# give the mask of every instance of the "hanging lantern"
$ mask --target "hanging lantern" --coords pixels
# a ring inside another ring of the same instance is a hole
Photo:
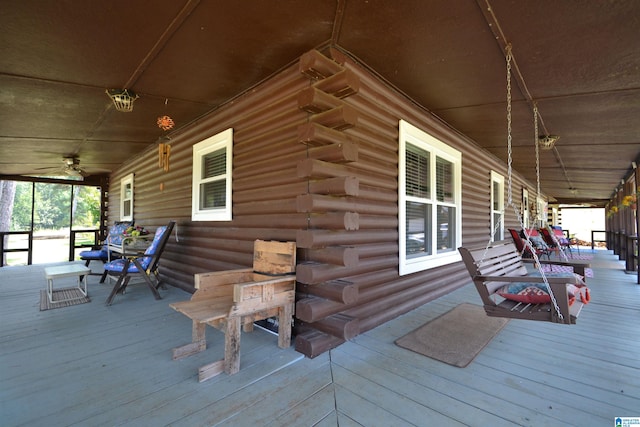
[[[126,112],[131,112],[133,109],[133,102],[140,97],[134,92],[130,90],[126,89],[108,89],[105,91],[110,98],[111,98],[117,111]]]
[[[551,150],[554,146],[557,141],[560,137],[556,135],[540,135],[538,138],[538,142],[540,146],[541,149],[546,150]]]
[[[157,122],[158,127],[165,131],[167,131],[173,128],[175,124],[172,118],[166,115],[160,117],[158,117]]]

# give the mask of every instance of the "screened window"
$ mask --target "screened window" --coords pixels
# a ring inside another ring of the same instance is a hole
[[[491,226],[492,240],[495,241],[503,240],[504,238],[504,177],[493,171],[491,173]]]
[[[133,188],[134,180],[134,173],[128,175],[121,180],[120,203],[120,221],[133,221],[133,206],[134,186]]]
[[[406,122],[400,120],[399,198],[400,274],[407,274],[461,260],[456,249],[461,243],[461,153]]]
[[[192,212],[192,220],[197,221],[230,221],[232,216],[231,205],[231,181],[232,159],[232,129],[228,129],[193,146]]]

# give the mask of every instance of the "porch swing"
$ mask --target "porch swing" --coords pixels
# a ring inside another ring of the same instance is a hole
[[[457,248],[482,300],[487,316],[552,322],[562,324],[575,324],[583,306],[589,302],[590,294],[583,280],[586,263],[577,264],[554,260],[544,261],[539,259],[527,235],[523,241],[531,250],[534,259],[524,260],[512,241],[505,240],[492,243],[491,238],[485,247],[467,248],[463,247]],[[506,47],[507,89],[507,134],[508,156],[508,206],[512,207],[521,226],[525,229],[523,219],[513,200],[512,193],[512,147],[511,124],[511,62],[512,58],[511,45]],[[531,274],[525,266],[526,261],[533,262],[538,268],[543,264],[570,265],[574,268],[574,273],[547,273],[540,268]],[[538,145],[536,145],[538,195],[540,188]],[[535,138],[537,144],[537,107],[534,106]],[[501,219],[497,221],[496,230],[501,224],[505,215],[501,215]]]

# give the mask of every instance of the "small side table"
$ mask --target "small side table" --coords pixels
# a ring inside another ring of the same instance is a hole
[[[79,264],[70,264],[59,266],[49,267],[45,268],[45,274],[47,281],[47,292],[50,303],[56,303],[84,298],[88,295],[87,290],[87,277],[90,272],[89,268]],[[53,280],[57,278],[62,278],[64,277],[77,277],[77,289],[81,292],[82,296],[78,297],[59,300],[53,300]]]

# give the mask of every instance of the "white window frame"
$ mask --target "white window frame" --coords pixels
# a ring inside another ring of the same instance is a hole
[[[399,175],[398,179],[399,219],[399,275],[405,275],[461,261],[461,257],[457,249],[461,245],[462,237],[462,153],[407,122],[400,119],[399,126]],[[430,198],[427,202],[433,206],[445,206],[455,208],[455,229],[447,231],[455,233],[453,249],[443,252],[437,252],[437,215],[432,215],[431,224],[431,255],[427,255],[408,258],[406,251],[406,202],[413,199],[406,194],[406,149],[408,144],[413,145],[430,153],[431,168],[430,176],[432,192]],[[436,190],[436,156],[452,163],[454,177],[453,188],[454,194],[452,203],[437,202]]]
[[[495,239],[495,232],[498,232],[498,240],[504,240],[504,176],[492,170],[491,173],[491,185],[490,189],[491,199],[490,201],[491,205],[491,238],[493,242]],[[500,215],[500,226],[498,230],[496,230],[496,226],[494,218],[496,214]],[[499,195],[499,200],[495,201],[494,186],[496,183],[499,187],[498,191]],[[496,201],[497,203],[497,210],[496,207]]]
[[[133,221],[134,199],[134,174],[132,173],[121,179],[120,188],[120,221]],[[125,215],[125,206],[128,201],[130,208],[129,215]],[[127,194],[127,188],[131,188],[129,194]]]
[[[232,218],[232,183],[233,129],[229,128],[198,143],[193,146],[193,163],[192,186],[192,221],[230,221]],[[215,180],[225,180],[225,206],[220,208],[200,209],[200,185]],[[201,178],[202,163],[204,156],[219,149],[224,149],[226,157],[226,169],[225,174],[215,177]]]

